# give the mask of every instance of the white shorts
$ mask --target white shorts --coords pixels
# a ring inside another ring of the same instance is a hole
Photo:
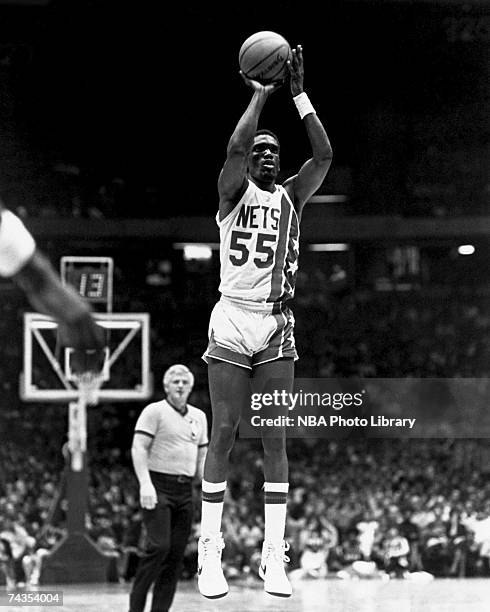
[[[261,310],[255,310],[223,297],[216,305],[211,314],[208,334],[209,340],[208,347],[202,358],[207,362],[209,358],[225,361],[249,369],[260,364],[282,358],[289,358],[298,359],[294,338],[294,316],[290,309],[285,305],[279,313],[265,312]]]

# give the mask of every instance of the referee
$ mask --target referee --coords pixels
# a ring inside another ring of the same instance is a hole
[[[186,366],[178,364],[170,367],[164,374],[163,385],[167,399],[147,405],[137,420],[131,453],[134,467],[140,486],[140,502],[143,509],[143,520],[146,530],[146,540],[145,551],[140,559],[130,594],[130,612],[143,612],[149,588],[154,584],[151,612],[168,612],[172,603],[182,566],[183,557],[191,529],[193,514],[192,485],[195,476],[201,481],[208,439],[207,420],[204,412],[187,403],[194,383],[194,376]]]

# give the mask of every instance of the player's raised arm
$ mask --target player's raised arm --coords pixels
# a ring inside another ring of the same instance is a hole
[[[50,263],[43,254],[36,250],[30,259],[12,279],[19,287],[23,289],[32,305],[37,311],[54,317],[59,323],[62,343],[81,351],[99,350],[103,348],[104,338],[102,329],[98,326],[93,318],[88,303],[76,293],[74,289],[68,286],[63,286],[58,276]]]
[[[59,277],[48,260],[37,248],[33,237],[18,217],[0,204],[0,276],[8,277],[22,289],[35,309],[56,319],[59,323],[62,342],[66,345],[82,351],[95,351],[94,356],[88,362],[85,355],[80,365],[88,365],[92,369],[99,370],[100,351],[103,347],[104,341],[103,331],[94,321],[89,306],[72,288],[63,286]]]
[[[218,181],[218,189],[220,201],[219,206],[220,220],[227,216],[243,194],[246,188],[247,155],[253,143],[253,139],[256,132],[260,114],[269,95],[279,87],[278,83],[264,85],[254,80],[249,79],[241,73],[246,84],[253,89],[253,95],[247,108],[238,122],[227,146],[227,156]]]
[[[89,313],[89,306],[69,287],[63,287],[49,261],[37,249],[27,263],[11,279],[23,289],[32,305],[38,312],[49,315],[60,321],[69,322],[83,317]]]
[[[331,144],[325,130],[312,105],[303,89],[304,71],[302,46],[298,45],[296,49],[292,49],[292,59],[288,64],[290,75],[290,86],[293,99],[305,126],[312,150],[312,157],[305,162],[297,174],[285,181],[284,186],[293,200],[296,210],[300,213],[305,203],[321,185],[330,167],[333,155]]]

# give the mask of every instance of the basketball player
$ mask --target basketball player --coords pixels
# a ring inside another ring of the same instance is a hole
[[[186,402],[192,390],[194,378],[187,366],[176,364],[167,370],[162,378],[167,399],[149,404],[142,412],[136,424],[132,452],[133,465],[140,485],[140,500],[147,537],[145,551],[139,562],[130,597],[130,612],[143,612],[148,592],[153,583],[152,612],[169,612],[182,566],[183,557],[191,529],[193,513],[192,484],[194,477],[201,481],[208,439],[207,422],[205,413]]]
[[[11,278],[26,294],[33,307],[41,313],[52,316],[58,321],[62,344],[74,348],[73,361],[73,370],[77,373],[92,371],[98,372],[102,368],[104,336],[102,328],[98,326],[92,316],[88,303],[70,287],[64,287],[60,279],[47,259],[36,247],[35,241],[20,219],[0,203],[0,276]]]
[[[304,125],[312,150],[312,157],[303,164],[298,173],[279,186],[276,181],[280,167],[280,146],[278,138],[268,130],[257,130],[259,117],[266,101],[277,88],[274,84],[263,85],[242,75],[246,84],[254,90],[251,100],[228,142],[227,156],[218,180],[219,208],[217,220],[220,231],[221,283],[219,289],[222,294],[211,315],[208,347],[203,357],[208,364],[209,385],[213,414],[211,438],[205,465],[202,487],[202,520],[198,559],[198,587],[204,596],[214,599],[226,595],[228,586],[221,568],[221,552],[224,545],[220,530],[229,459],[244,402],[250,398],[250,379],[259,382],[280,379],[289,381],[287,390],[292,390],[296,353],[293,335],[294,318],[286,303],[293,295],[298,261],[299,223],[304,205],[323,182],[332,161],[332,150],[328,137],[303,88],[303,50],[299,45],[292,53],[292,61],[288,64],[291,94]],[[269,438],[263,435],[264,464],[265,540],[263,545],[260,575],[265,581],[265,591],[278,596],[290,596],[292,591],[284,567],[286,544],[284,540],[288,475],[285,435],[284,429],[281,437]]]

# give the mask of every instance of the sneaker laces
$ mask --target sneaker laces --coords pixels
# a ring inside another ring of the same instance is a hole
[[[202,538],[203,549],[205,557],[214,557],[219,558],[224,547],[224,542],[223,537],[220,536],[216,537],[210,537]]]
[[[282,563],[289,563],[291,558],[284,553],[289,550],[290,546],[289,542],[283,541],[282,545],[278,549],[273,543],[269,542],[265,543],[264,555],[264,559],[265,563],[271,558],[276,561]]]

